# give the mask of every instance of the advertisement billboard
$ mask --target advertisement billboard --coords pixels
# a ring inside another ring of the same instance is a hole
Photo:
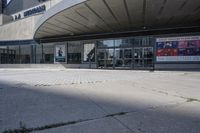
[[[88,61],[94,62],[95,60],[95,44],[84,44],[84,62],[90,62]]]
[[[55,48],[55,62],[58,63],[62,63],[66,62],[66,54],[65,45],[56,45]]]
[[[200,36],[191,36],[189,37],[179,37],[161,38],[157,38],[156,41],[156,58],[157,62],[169,62],[174,61],[172,62],[181,61],[200,61]]]

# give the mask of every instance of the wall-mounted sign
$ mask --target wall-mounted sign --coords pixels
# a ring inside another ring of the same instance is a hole
[[[58,63],[62,63],[66,62],[66,54],[65,45],[56,45],[55,48],[55,62]]]
[[[46,11],[46,5],[42,5],[35,7],[27,10],[23,12],[13,15],[13,20],[18,20],[25,17],[32,16],[32,15]]]
[[[157,52],[157,57],[156,57],[158,62],[169,62],[186,61],[200,61],[200,36],[189,36],[187,37],[179,37],[161,38],[157,38],[156,42]]]
[[[40,6],[39,6],[31,9],[24,12],[24,17],[30,16],[35,14],[38,13],[42,12],[46,10],[46,6],[44,5]]]

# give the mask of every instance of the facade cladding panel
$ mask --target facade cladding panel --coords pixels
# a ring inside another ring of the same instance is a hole
[[[183,0],[178,1],[181,3],[174,3],[169,1],[165,2],[148,1],[128,0],[121,1],[109,0],[92,0],[88,1],[82,0],[69,1],[61,0],[13,0],[7,5],[2,6],[5,1],[0,0],[0,11],[1,19],[14,18],[10,21],[5,21],[0,27],[0,66],[28,64],[61,64],[66,66],[75,67],[111,69],[138,69],[149,70],[153,69],[160,70],[200,70],[200,35],[198,23],[200,19],[199,8],[200,4],[199,0],[194,0],[193,3],[187,3]],[[191,15],[189,23],[184,19],[188,11]],[[171,16],[171,11],[178,12],[175,17]],[[177,25],[183,21],[188,25]],[[157,5],[157,10],[151,6],[153,4]],[[29,23],[30,20],[32,25],[28,27],[27,22]],[[10,32],[15,31],[16,36]],[[171,7],[170,4],[178,6]],[[194,11],[189,10],[194,7]],[[170,8],[170,11],[164,9]]]

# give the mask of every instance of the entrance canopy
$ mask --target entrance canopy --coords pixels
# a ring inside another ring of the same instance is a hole
[[[149,30],[154,29],[170,28],[185,27],[200,26],[200,0],[137,0],[64,0],[46,12],[36,25],[34,38],[36,39],[52,38],[61,37],[65,36],[66,37],[82,35],[90,35],[99,34],[120,32],[133,31],[137,31],[149,29]]]

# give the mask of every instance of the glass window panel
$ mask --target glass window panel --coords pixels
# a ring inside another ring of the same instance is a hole
[[[104,41],[98,41],[97,43],[99,48],[100,47],[114,47],[114,40],[102,40]]]
[[[122,43],[122,39],[118,40],[115,40],[115,47],[119,47],[122,46],[123,42]]]
[[[19,64],[20,63],[20,59],[19,46],[18,45],[16,46],[11,46],[7,47],[9,48],[9,56],[8,63],[11,64]]]
[[[44,60],[45,63],[50,64],[54,63],[54,44],[53,43],[49,43],[47,44],[43,44],[43,48]]]
[[[115,58],[119,59],[122,58],[123,58],[123,49],[118,48],[116,49],[115,50]]]
[[[98,49],[98,55],[97,56],[98,60],[105,60],[106,58],[105,53],[106,55],[106,50],[104,49]]]
[[[97,52],[97,59],[98,67],[102,67],[100,68],[105,67],[106,62],[105,58],[106,60],[106,49],[98,49]]]
[[[124,49],[124,58],[132,58],[132,49]]]
[[[36,63],[39,64],[44,62],[42,55],[43,57],[42,52],[42,47],[44,46],[40,45],[36,45]]]
[[[141,46],[142,40],[141,42],[141,38],[135,38],[134,41],[134,46]]]
[[[128,60],[124,60],[124,66],[129,67],[132,65],[132,60],[130,59],[126,59]]]
[[[147,46],[148,44],[148,39],[145,37],[141,38],[142,40],[142,46]]]
[[[68,49],[67,54],[68,52],[67,57],[69,65],[70,64],[81,64],[82,60],[81,61],[81,56],[83,51],[83,47],[82,49],[83,45],[82,46],[81,42],[69,42],[68,45]]]
[[[139,58],[139,59],[143,57],[143,49],[141,48],[135,48],[134,51],[134,55],[135,59]]]
[[[106,65],[108,67],[113,67],[113,61],[114,53],[114,49],[107,49],[106,52],[106,58],[107,56]]]
[[[6,64],[8,61],[8,47],[6,46],[0,46],[0,60],[1,64]]]
[[[104,67],[105,65],[105,60],[98,60],[98,67]]]
[[[112,60],[114,56],[114,49],[107,49],[106,52],[107,57],[106,55],[107,59],[108,60]]]
[[[21,48],[20,53],[21,51],[21,57],[20,55],[21,59],[21,63],[23,64],[27,64],[31,63],[31,45],[21,45],[20,48]]]
[[[120,40],[115,40],[115,47],[131,47],[132,43],[131,43],[130,39],[118,39]]]
[[[123,65],[123,60],[119,59],[116,59],[115,63],[115,67],[122,67]]]
[[[119,48],[118,48],[116,49],[115,50],[115,67],[122,67],[123,65],[123,49]]]
[[[153,48],[144,48],[144,58],[153,58]]]
[[[155,42],[155,38],[151,37],[149,39],[149,44],[150,46],[154,46]]]

